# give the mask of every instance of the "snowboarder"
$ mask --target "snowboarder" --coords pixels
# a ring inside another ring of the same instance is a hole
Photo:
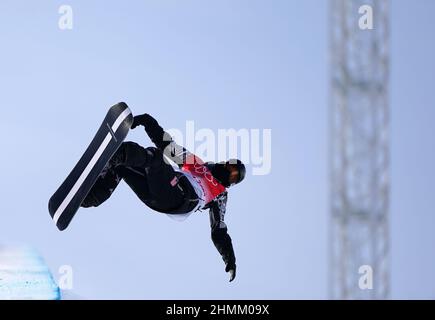
[[[135,142],[124,142],[111,159],[82,203],[82,207],[97,207],[109,198],[121,180],[124,180],[139,198],[143,202],[153,210],[170,215],[187,215],[198,210],[209,209],[211,232],[211,237],[225,264],[225,271],[230,273],[230,282],[234,280],[236,275],[236,260],[231,240],[224,219],[228,194],[227,188],[242,181],[245,176],[246,170],[244,165],[240,160],[234,159],[218,163],[206,163],[183,147],[178,145],[150,114],[144,114],[134,117],[132,129],[142,125],[156,147],[144,148]],[[165,157],[167,157],[177,164],[179,169],[174,168]]]

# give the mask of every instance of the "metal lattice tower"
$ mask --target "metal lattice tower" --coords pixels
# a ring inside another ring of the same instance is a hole
[[[389,200],[389,38],[389,0],[330,0],[331,90],[330,113],[330,186],[331,190],[330,199],[330,294],[332,299],[383,299],[389,297],[389,226],[388,222]],[[362,290],[359,286],[359,267],[368,264],[373,269],[373,290]],[[373,30],[362,30],[359,26],[360,13],[359,8],[364,5],[369,5],[373,10]]]

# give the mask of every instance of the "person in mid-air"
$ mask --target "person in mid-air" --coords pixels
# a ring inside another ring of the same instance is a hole
[[[246,170],[244,165],[240,160],[232,159],[225,162],[213,163],[209,162],[205,163],[199,158],[175,142],[172,138],[149,113],[134,117],[132,129],[142,125],[156,147],[144,148],[135,142],[124,142],[111,159],[82,203],[82,207],[97,207],[109,198],[121,180],[125,181],[136,194],[142,202],[155,211],[171,215],[187,215],[198,210],[209,209],[212,241],[221,255],[225,265],[225,271],[230,273],[230,282],[234,280],[236,275],[236,260],[232,243],[224,220],[228,195],[227,188],[241,182],[245,176]],[[178,165],[178,169],[174,168],[165,157],[169,158]]]

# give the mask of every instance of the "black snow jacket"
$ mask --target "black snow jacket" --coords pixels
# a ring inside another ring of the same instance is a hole
[[[227,226],[224,221],[228,196],[227,190],[200,209],[209,209],[211,233],[211,238],[216,248],[220,254],[226,266],[227,273],[230,269],[235,269],[236,260],[231,238],[228,232]],[[154,118],[147,114],[142,116],[141,123],[145,128],[147,134],[158,149],[162,150],[164,154],[181,168],[190,152],[183,147],[178,145],[172,138],[158,123]]]

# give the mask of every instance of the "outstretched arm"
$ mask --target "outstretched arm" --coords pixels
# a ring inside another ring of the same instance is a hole
[[[224,262],[226,266],[225,271],[230,273],[230,282],[233,281],[236,275],[236,260],[233,247],[231,238],[227,231],[227,227],[224,221],[224,217],[226,210],[227,192],[222,194],[210,204],[210,209],[209,216],[210,214],[211,237],[214,244],[216,248],[221,255]]]

